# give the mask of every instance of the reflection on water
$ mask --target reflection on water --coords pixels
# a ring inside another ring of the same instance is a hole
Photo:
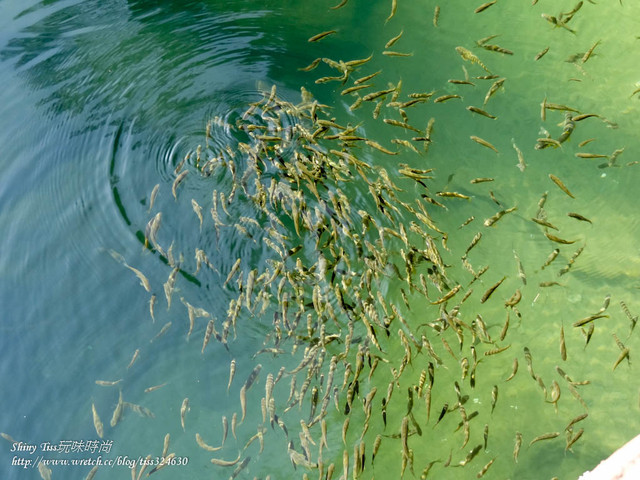
[[[173,454],[189,463],[162,468],[153,476],[265,478],[332,476],[459,478],[574,478],[637,433],[626,419],[638,409],[638,386],[631,378],[637,345],[635,292],[640,287],[634,190],[637,179],[637,78],[633,77],[636,5],[562,1],[532,5],[488,4],[446,3],[424,2],[417,5],[354,1],[286,7],[274,2],[182,2],[34,2],[28,7],[5,1],[0,56],[6,119],[0,132],[3,146],[0,223],[3,227],[2,286],[3,432],[24,442],[96,439],[92,404],[113,447],[108,457]],[[3,442],[0,467],[10,479],[28,475],[12,463],[11,443]],[[52,466],[52,478],[84,478],[91,468]],[[316,42],[307,42],[314,34],[337,30]]]

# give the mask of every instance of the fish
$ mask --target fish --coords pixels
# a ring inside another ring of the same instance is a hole
[[[433,103],[441,103],[451,99],[459,99],[463,98],[459,95],[455,94],[447,94],[436,98]]]
[[[476,113],[491,119],[497,119],[497,117],[493,115],[490,114],[484,110],[481,109],[473,106],[468,106],[467,109],[468,110],[474,113]]]
[[[518,209],[515,206],[508,209],[500,211],[493,216],[489,218],[485,219],[484,223],[483,224],[487,227],[491,227],[506,214],[510,213]]]
[[[497,457],[495,457],[489,461],[477,474],[476,477],[478,478],[482,478],[486,473],[491,466],[493,464]],[[486,447],[485,445],[485,449],[486,451]]]
[[[188,169],[180,173],[175,179],[172,185],[172,193],[174,197],[175,200],[177,200],[177,189],[180,184],[184,181],[188,173]]]
[[[235,374],[236,366],[236,360],[232,359],[230,363],[229,370],[229,378],[228,382],[227,393],[228,393]]]
[[[442,192],[436,192],[437,197],[438,196],[452,198],[470,199],[470,197],[466,195],[456,192],[446,192],[440,191]]]
[[[570,450],[573,445],[580,439],[584,432],[584,431],[582,427],[576,434],[576,435],[570,438],[568,436],[565,451]]]
[[[580,320],[576,321],[573,325],[575,327],[580,327],[597,319],[604,318],[609,318],[609,315],[605,314],[594,314]]]
[[[539,441],[551,439],[558,437],[560,433],[558,432],[551,432],[553,433],[548,433],[540,435],[534,438],[529,444],[529,446],[530,446]]]
[[[492,1],[484,3],[478,7],[474,10],[474,13],[480,13],[487,9],[488,8],[493,5],[498,1],[496,0],[492,0]]]
[[[520,432],[516,432],[515,440],[515,444],[513,454],[514,461],[517,463],[518,461],[518,457],[519,453],[522,443],[522,435]]]
[[[150,393],[163,387],[167,385],[166,381],[165,383],[161,384],[146,388],[144,391],[146,393]]]
[[[206,347],[209,342],[212,335],[215,331],[215,319],[213,316],[209,321],[207,325],[203,341],[202,349],[201,350],[201,354],[203,354]]]
[[[438,27],[438,23],[440,12],[440,6],[436,5],[434,9],[433,22],[434,27]]]
[[[85,478],[85,480],[93,480],[100,466],[96,465],[90,471]]]
[[[560,349],[561,357],[563,361],[566,361],[567,357],[565,339],[563,326],[561,326],[560,337]]]
[[[233,466],[237,464],[240,461],[241,457],[241,451],[238,456],[235,460],[226,461],[226,460],[214,458],[210,460],[212,464],[219,466],[226,467]]]
[[[592,221],[585,217],[577,213],[573,212],[568,212],[567,215],[572,218],[582,221],[590,223],[592,223]]]
[[[495,180],[494,178],[484,177],[479,177],[471,180],[470,181],[471,184],[476,184],[480,183],[491,182]]]
[[[470,51],[462,46],[455,47],[455,51],[466,61],[469,61],[478,65],[484,70],[488,73],[491,74],[490,70],[481,62],[479,58]]]
[[[494,292],[502,283],[506,278],[506,276],[503,276],[503,278],[495,284],[488,289],[483,295],[480,301],[480,303],[485,303],[490,297]]]
[[[486,94],[484,99],[483,106],[485,106],[488,102],[491,97],[495,94],[504,83],[506,79],[507,78],[501,78],[497,80],[490,86],[490,87]]]
[[[548,52],[550,47],[547,47],[543,49],[543,50],[536,54],[535,58],[534,56],[534,61],[538,61],[539,60]]]
[[[582,64],[586,63],[592,55],[596,47],[600,44],[601,40],[599,40],[595,42],[583,56],[581,59]]]
[[[565,428],[566,432],[570,430],[572,426],[588,417],[588,413],[584,413],[580,415],[571,420],[569,423]]]
[[[474,141],[485,147],[490,149],[497,153],[499,153],[496,147],[492,145],[492,144],[481,138],[473,135],[469,137]]]
[[[97,435],[101,438],[103,438],[104,432],[104,427],[102,421],[101,421],[97,411],[94,403],[92,401],[92,409],[93,421],[94,425]]]
[[[229,425],[228,420],[226,416],[222,416],[222,420],[221,418],[223,430],[222,435],[222,440],[221,445],[223,446],[227,437],[229,428]]]
[[[514,358],[512,370],[512,372],[508,378],[504,382],[509,381],[514,378],[518,370],[518,362],[517,358]]]
[[[386,50],[382,52],[382,54],[387,56],[404,57],[408,57],[413,56],[413,53],[399,52]]]
[[[609,156],[605,154],[599,154],[580,152],[578,152],[574,155],[579,158],[589,159],[602,158],[608,158]]]
[[[40,475],[43,480],[51,480],[52,476],[52,471],[46,464],[42,462],[38,462],[38,470]]]
[[[185,419],[186,413],[190,410],[189,405],[189,399],[185,398],[182,403],[180,411],[181,425],[183,429],[183,431],[187,431],[185,429]]]
[[[346,5],[348,2],[348,0],[342,0],[340,3],[332,7],[329,8],[334,10],[339,9]]]
[[[519,289],[517,289],[514,293],[505,303],[505,307],[515,307],[520,301],[522,297],[522,295]]]
[[[313,36],[308,39],[308,42],[315,42],[320,40],[330,35],[337,33],[337,31],[335,30],[328,30],[330,31],[325,31],[317,34]]]
[[[524,354],[527,365],[528,370],[531,376],[534,380],[536,379],[536,375],[534,373],[532,365],[532,356],[530,351],[528,347],[524,347]]]
[[[213,447],[205,443],[199,433],[195,434],[196,441],[201,448],[208,451],[217,451],[223,448],[222,446],[218,447]]]
[[[554,249],[550,255],[547,258],[541,269],[542,270],[551,264],[557,257],[559,253],[559,249]]]
[[[576,242],[578,240],[573,240],[571,241],[560,238],[551,234],[545,231],[544,235],[550,240],[557,243],[564,244],[572,244]]]
[[[391,5],[391,11],[387,19],[385,20],[385,24],[395,15],[397,8],[397,0],[392,0]],[[345,480],[346,480],[346,474],[345,476]]]
[[[492,389],[491,396],[491,413],[493,413],[498,397],[498,386],[494,385]]]
[[[462,288],[460,284],[458,284],[440,299],[434,302],[429,302],[433,305],[437,305],[445,302],[451,298],[460,291],[461,287]]]
[[[564,184],[559,178],[552,174],[549,174],[549,178],[565,193],[570,197],[574,199],[575,199],[575,197]]]
[[[630,351],[628,347],[624,347],[621,352],[615,363],[614,362],[613,370],[615,370],[618,365],[626,358],[628,359],[629,357],[629,353]]]
[[[401,30],[401,32],[397,35],[393,37],[386,43],[384,48],[387,49],[391,47],[394,44],[401,38],[403,34],[403,30]]]
[[[122,389],[121,391],[120,389],[118,402],[115,409],[114,410],[111,421],[110,422],[111,427],[115,427],[122,417],[124,408],[123,396],[122,395]]]
[[[146,291],[150,293],[151,292],[151,288],[150,283],[146,276],[139,270],[135,268],[130,266],[126,263],[124,263],[124,266],[132,271],[137,276],[140,281],[140,283]]]
[[[100,386],[104,386],[107,387],[114,386],[120,383],[124,379],[120,379],[116,381],[108,381],[100,380],[96,380],[95,383]]]
[[[523,173],[526,168],[526,164],[524,160],[524,157],[521,150],[516,145],[514,140],[512,138],[512,145],[516,151],[518,158],[518,164],[515,165],[520,169],[521,173],[522,171]]]

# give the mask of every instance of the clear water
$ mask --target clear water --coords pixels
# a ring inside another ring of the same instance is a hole
[[[468,325],[480,313],[492,338],[498,338],[507,314],[504,303],[519,287],[521,320],[511,313],[504,353],[484,356],[495,345],[477,344],[476,388],[461,378],[459,359],[471,357],[469,332],[461,351],[450,328],[441,335],[454,349],[454,360],[436,335],[429,337],[443,363],[436,368],[429,422],[423,399],[414,398],[414,414],[423,434],[409,436],[416,477],[434,460],[428,478],[472,478],[495,457],[484,478],[576,478],[635,435],[640,391],[634,369],[639,340],[619,302],[638,316],[640,279],[638,200],[638,93],[638,5],[631,2],[586,2],[569,23],[575,34],[540,17],[570,11],[577,2],[498,2],[479,14],[468,1],[441,2],[437,28],[433,24],[434,1],[400,1],[390,20],[391,2],[349,1],[342,9],[330,10],[334,2],[102,2],[84,1],[0,2],[1,155],[0,160],[0,303],[1,307],[0,430],[19,441],[35,444],[97,439],[90,408],[93,401],[114,447],[103,457],[161,455],[165,434],[170,433],[169,452],[189,459],[187,465],[167,467],[153,474],[156,478],[228,478],[235,467],[212,466],[210,458],[252,458],[237,478],[315,478],[317,470],[293,469],[286,448],[290,439],[300,451],[299,420],[309,418],[310,401],[286,414],[289,437],[266,424],[264,452],[256,442],[242,450],[262,422],[260,403],[267,374],[294,368],[302,358],[304,343],[294,355],[255,355],[272,329],[271,318],[242,314],[227,349],[214,339],[201,354],[207,320],[199,317],[188,340],[189,318],[180,297],[222,319],[239,288],[221,284],[237,258],[242,258],[242,277],[265,263],[271,251],[228,228],[216,239],[209,211],[212,189],[225,190],[226,176],[200,178],[192,168],[174,200],[171,190],[176,165],[205,140],[206,123],[216,116],[233,121],[275,84],[280,98],[298,104],[302,85],[327,106],[338,124],[361,124],[359,133],[401,153],[392,157],[366,147],[357,151],[360,159],[385,168],[403,189],[404,201],[428,192],[447,209],[428,205],[435,224],[448,234],[448,252],[437,241],[452,284],[467,286],[471,278],[459,260],[477,231],[484,235],[468,256],[475,270],[490,265],[459,312]],[[374,410],[365,439],[367,460],[361,478],[400,478],[401,440],[384,436],[374,464],[370,460],[375,435],[398,435],[407,406],[407,392],[433,358],[416,351],[394,391],[383,426],[379,404],[405,352],[396,335],[383,342],[382,360],[371,380],[362,380],[344,446],[340,435],[345,415],[329,404],[324,468],[335,462],[334,479],[341,476],[343,449],[348,452],[353,473],[353,445],[359,442],[365,416],[360,402],[375,386]],[[411,92],[436,92],[429,102],[406,108],[410,123],[423,131],[431,117],[435,122],[428,154],[417,155],[389,141],[418,135],[381,122],[383,118],[402,119],[386,106],[374,120],[372,104],[350,112],[355,96],[339,94],[357,78],[380,70],[369,93],[402,81],[402,100]],[[172,269],[159,255],[143,248],[144,227],[157,211],[164,213],[158,242],[186,256],[184,273],[194,272],[193,248],[212,249],[211,260],[223,274],[178,275],[170,310],[162,288]],[[533,149],[542,127],[558,139],[565,113],[549,109],[543,122],[539,107],[543,99],[601,116],[582,120],[562,148]],[[396,304],[418,335],[441,314],[418,293],[409,294],[410,311],[403,304],[400,279],[384,284],[385,299]],[[220,446],[223,416],[239,415],[239,389],[258,361],[263,368],[247,395],[247,417],[217,453],[206,452],[195,443],[196,432],[210,445]],[[457,55],[456,46],[468,48],[506,81],[484,107],[496,121],[467,111],[466,105],[481,107],[492,80],[474,79],[487,72]],[[345,85],[314,82],[337,72],[323,63],[309,73],[298,70],[320,57],[347,61],[371,56]],[[556,371],[556,365],[586,385],[576,387],[590,415],[573,428],[585,434],[566,452],[564,426],[585,410]],[[458,410],[449,412],[435,425],[444,404],[455,405],[454,380],[460,384],[467,414],[477,410],[465,448]],[[2,479],[38,478],[38,472],[13,465],[12,443],[1,440],[0,459]],[[530,220],[544,191],[548,220],[560,229],[556,236],[578,242],[563,246],[544,238],[543,228]],[[557,413],[527,371],[523,348],[531,350],[534,369],[550,391],[554,379],[562,389]],[[145,274],[157,299],[154,323],[149,313],[149,296],[133,273],[108,255],[112,249]],[[108,425],[121,387],[124,400],[151,409],[155,418],[141,417],[129,408],[115,428]],[[610,294],[609,318],[598,319],[589,345],[573,323],[598,311]],[[397,176],[400,163],[434,170],[427,189]],[[85,478],[90,466],[52,466],[52,478]],[[607,159],[577,159],[576,152],[609,154],[624,147],[615,167],[599,168]],[[354,205],[366,206],[367,186],[355,181],[344,187]],[[209,152],[233,143],[236,133],[215,127]],[[464,467],[453,467],[483,440],[484,424],[489,425],[488,446]],[[515,52],[507,55],[480,49],[475,41],[496,34],[491,42]],[[279,409],[285,407],[290,381],[286,375],[273,392]],[[393,49],[411,57],[382,56],[385,42],[403,31]],[[481,223],[501,209],[518,206],[490,229]],[[630,350],[630,361],[612,368],[621,353],[612,333]],[[100,469],[95,478],[127,477],[126,466],[115,466],[112,473]],[[206,208],[202,231],[190,204],[192,197]],[[565,276],[557,274],[580,246],[586,247]],[[572,199],[549,180],[549,173],[561,179],[576,198]],[[512,456],[516,431],[524,437],[517,464]],[[237,361],[236,378],[226,393],[230,359]],[[505,281],[484,304],[482,294],[505,275]],[[492,142],[499,154],[471,141],[471,134]],[[564,327],[568,360],[560,359],[560,326]],[[338,32],[314,44],[306,39],[327,29]],[[441,190],[470,195],[470,200],[434,196]],[[525,286],[518,277],[515,249],[528,276]],[[539,269],[555,247],[561,252],[550,268]],[[513,142],[522,150],[528,168],[521,172]],[[559,431],[559,437],[528,445],[536,436]],[[150,191],[160,183],[156,206],[149,212]],[[517,376],[506,384],[514,357],[520,362]],[[47,458],[93,458],[97,455],[49,454]],[[185,397],[191,406],[181,427],[180,408]],[[436,104],[433,99],[447,93],[463,97]],[[575,221],[566,212],[579,212],[593,223]],[[95,380],[120,380],[116,387],[97,386]],[[251,215],[253,210],[240,204],[232,215]],[[601,41],[585,64],[581,57],[596,41]],[[326,354],[325,377],[330,358],[344,346],[334,346]],[[498,385],[498,402],[491,412],[491,389]],[[474,85],[448,83],[449,79],[465,80],[465,69]],[[494,177],[491,183],[469,184],[476,177]],[[431,302],[442,295],[430,284]],[[334,380],[341,385],[344,370],[341,365]],[[151,341],[169,321],[166,335]],[[548,46],[548,53],[536,62],[534,56]],[[146,394],[144,389],[165,383],[164,387]],[[126,368],[138,348],[138,361]],[[550,280],[562,286],[539,287]],[[319,427],[310,431],[318,444]],[[476,220],[458,229],[472,214]],[[597,138],[583,148],[580,141]]]

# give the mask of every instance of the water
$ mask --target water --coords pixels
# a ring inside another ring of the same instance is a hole
[[[502,305],[519,288],[521,320],[512,311],[505,341],[477,346],[476,388],[461,378],[460,359],[472,360],[469,330],[461,351],[451,328],[442,333],[457,358],[453,359],[431,328],[417,325],[438,320],[440,310],[395,277],[385,277],[379,287],[387,300],[396,304],[416,335],[428,335],[442,364],[412,346],[413,360],[396,385],[383,427],[380,403],[405,352],[393,321],[390,340],[379,330],[383,353],[369,346],[382,359],[370,381],[366,365],[344,445],[340,435],[345,415],[329,403],[324,468],[335,462],[338,479],[345,448],[354,467],[353,446],[358,444],[365,417],[360,401],[376,386],[370,425],[365,437],[367,461],[361,478],[396,478],[400,473],[402,450],[399,439],[384,437],[373,466],[370,457],[375,436],[399,434],[411,388],[431,361],[436,367],[429,422],[423,399],[414,394],[414,413],[423,433],[409,436],[416,476],[435,460],[428,478],[470,478],[495,457],[484,478],[575,478],[638,433],[630,419],[637,413],[639,390],[632,372],[639,340],[619,302],[637,316],[639,275],[637,178],[638,80],[635,75],[638,7],[630,2],[585,3],[568,25],[576,35],[539,17],[572,10],[574,2],[539,2],[534,6],[501,1],[477,15],[467,1],[442,4],[437,28],[432,23],[435,2],[401,2],[390,20],[391,2],[349,2],[341,10],[328,10],[334,4],[283,5],[279,2],[183,2],[178,6],[144,2],[1,2],[0,7],[0,79],[2,83],[0,222],[3,231],[0,292],[2,345],[0,429],[19,441],[34,443],[97,440],[90,407],[94,403],[113,446],[104,459],[162,454],[164,435],[170,434],[169,451],[188,461],[153,474],[175,478],[224,478],[236,468],[211,465],[210,458],[252,458],[237,478],[302,478],[305,467],[292,471],[283,430],[266,425],[264,452],[257,441],[242,449],[262,423],[260,403],[267,374],[292,369],[302,360],[305,343],[293,354],[254,356],[272,329],[273,310],[262,316],[242,311],[227,350],[214,337],[201,354],[208,318],[197,318],[188,341],[189,317],[180,298],[215,315],[219,331],[230,301],[241,293],[235,279],[221,286],[238,257],[244,283],[251,268],[265,268],[273,254],[255,224],[244,224],[256,241],[227,226],[216,236],[210,213],[212,190],[229,192],[228,172],[203,178],[194,167],[195,148],[203,144],[203,157],[237,143],[242,134],[227,127],[275,84],[279,98],[299,104],[301,86],[308,88],[339,125],[360,125],[358,132],[401,154],[392,157],[360,145],[353,150],[359,159],[384,168],[405,191],[398,195],[407,203],[426,193],[447,209],[425,203],[435,224],[449,235],[446,251],[433,230],[451,285],[465,287],[446,307],[450,312],[472,279],[459,260],[476,232],[484,234],[467,258],[475,270],[491,265],[460,309],[460,319],[470,325],[479,313],[494,340],[499,336],[508,312]],[[372,104],[350,111],[355,96],[339,94],[357,78],[381,70],[361,96],[402,80],[401,102],[412,92],[436,92],[429,102],[406,108],[410,124],[423,131],[431,117],[435,119],[429,153],[419,155],[389,141],[420,135],[382,122],[383,118],[403,119],[387,106],[374,121]],[[543,122],[539,105],[544,99],[602,116],[581,120],[562,148],[533,149],[542,127],[558,139],[564,112],[548,110]],[[172,270],[165,257],[144,248],[145,225],[160,210],[163,214],[158,243],[185,257],[168,310],[163,287]],[[231,424],[241,386],[258,361],[263,368],[247,396],[247,417],[218,452],[205,452],[194,440],[197,432],[208,445],[220,446],[223,415]],[[497,121],[466,111],[468,105],[480,107],[493,80],[473,79],[487,72],[457,55],[454,47],[465,46],[506,81],[484,107]],[[311,72],[298,71],[318,57],[348,61],[373,55],[371,61],[358,68],[345,85],[314,80],[340,73],[323,62]],[[575,381],[589,380],[591,384],[576,387],[590,414],[573,428],[585,434],[565,453],[565,425],[585,411],[554,367],[559,366]],[[358,175],[340,186],[354,205],[384,222]],[[459,410],[451,410],[435,425],[444,404],[457,404],[453,381],[460,383],[467,415],[479,411],[470,422],[470,439],[464,447]],[[37,471],[13,465],[12,443],[2,442],[0,465],[3,478],[39,478]],[[547,191],[547,219],[561,230],[549,232],[576,244],[551,243],[533,221],[539,199]],[[300,452],[299,421],[309,419],[311,384],[302,408],[283,414],[294,447]],[[523,348],[531,349],[534,369],[550,392],[554,379],[562,389],[557,411],[527,371]],[[149,296],[133,273],[108,254],[112,249],[145,274],[157,299],[154,322],[149,313]],[[599,311],[607,294],[612,298],[588,345],[574,322]],[[109,426],[121,387],[125,401],[150,409],[155,418],[141,417],[128,407],[116,427]],[[400,163],[434,170],[426,188],[397,174]],[[464,467],[442,467],[449,457],[455,466],[483,439],[484,424],[489,425],[488,446]],[[85,478],[91,466],[52,466],[52,478]],[[625,148],[613,168],[598,168],[609,159],[576,159],[575,152],[610,153]],[[35,455],[19,454],[22,458],[96,459],[97,453],[45,454],[40,447]],[[195,275],[194,248],[206,249],[220,276],[204,267]],[[498,34],[491,42],[514,51],[513,57],[477,48],[476,39]],[[273,391],[279,413],[284,409],[291,380],[286,375]],[[231,218],[256,215],[246,198],[229,206]],[[188,176],[172,195],[175,168],[188,154]],[[403,31],[403,36],[389,49],[414,54],[409,57],[381,56],[386,41]],[[490,229],[480,224],[502,208],[519,207]],[[631,363],[612,368],[621,352],[612,333],[630,350]],[[316,261],[312,241],[298,254],[308,266]],[[508,277],[486,303],[479,303],[483,293],[504,276]],[[550,181],[549,172],[560,178],[576,198],[570,198]],[[323,373],[344,344],[329,344]],[[205,209],[202,230],[191,205],[192,197]],[[231,358],[239,365],[228,395],[226,389]],[[333,29],[338,32],[316,43],[306,42],[313,34]],[[564,276],[557,273],[583,245],[584,250]],[[468,139],[472,134],[493,143],[498,154]],[[559,431],[559,437],[528,446],[537,435]],[[346,337],[346,318],[340,316],[340,330],[329,321],[327,329]],[[528,168],[520,172],[513,142],[522,150]],[[517,464],[512,457],[516,431],[523,440]],[[514,249],[523,264],[528,284],[519,281]],[[559,356],[560,325],[566,338],[567,361]],[[539,269],[555,247],[561,253],[549,268]],[[436,196],[443,190],[469,195],[471,200]],[[190,398],[183,431],[179,412],[184,398]],[[209,145],[205,145],[206,124],[217,115]],[[514,357],[520,362],[517,376],[506,384]],[[150,191],[160,183],[156,204],[149,213]],[[434,104],[433,99],[447,93],[464,97]],[[594,223],[578,222],[565,213],[579,212]],[[286,126],[305,122],[291,115],[280,119]],[[120,380],[114,388],[96,385],[95,380]],[[483,355],[496,346],[512,345],[501,354]],[[583,65],[581,56],[599,39],[591,57]],[[284,227],[295,240],[293,222],[283,216]],[[498,385],[498,401],[491,413],[491,390]],[[387,239],[397,258],[403,243]],[[469,184],[476,177],[494,177],[491,183]],[[342,384],[344,368],[340,363],[334,383]],[[548,45],[550,51],[537,62],[532,58]],[[429,283],[430,301],[442,295]],[[406,290],[411,309],[405,307],[400,289]],[[162,337],[153,339],[168,322],[172,324]],[[591,137],[597,139],[581,149],[577,144]],[[467,78],[476,85],[448,83]],[[358,344],[353,344],[349,359],[354,362]],[[115,475],[130,475],[118,464]],[[562,286],[538,287],[549,280]],[[318,444],[318,425],[310,431]],[[103,468],[95,478],[111,477]],[[127,369],[136,349],[139,359]],[[458,229],[472,214],[476,220]]]

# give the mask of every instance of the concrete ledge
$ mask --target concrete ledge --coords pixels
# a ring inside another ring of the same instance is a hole
[[[601,462],[594,470],[586,472],[578,478],[581,480],[636,480],[640,479],[640,434],[612,454],[611,456]]]

